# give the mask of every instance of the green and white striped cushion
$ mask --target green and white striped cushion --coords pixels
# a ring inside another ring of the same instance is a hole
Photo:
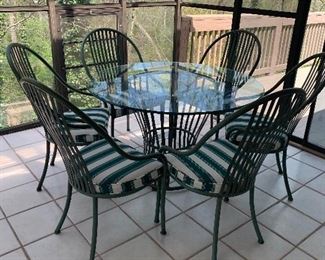
[[[172,154],[167,154],[166,156],[169,163],[172,168],[171,173],[174,177],[195,189],[211,193],[219,193],[224,178],[227,174],[228,168],[237,149],[237,146],[226,140],[222,139],[218,139],[204,145],[195,153],[190,156],[179,156]]]
[[[80,151],[89,171],[97,192],[104,193],[118,194],[126,192],[131,192],[144,186],[147,186],[159,177],[157,170],[162,167],[162,163],[156,160],[151,159],[138,161],[129,160],[119,154],[108,144],[106,140],[100,140],[80,149]],[[134,155],[143,155],[142,153],[127,145],[115,140],[122,149],[127,152]]]
[[[227,124],[225,128],[226,130],[226,136],[229,141],[235,144],[236,144],[240,143],[243,137],[243,135],[242,131],[248,124],[251,118],[251,114],[247,113],[240,116],[228,124]],[[286,142],[288,138],[288,136],[285,130],[282,130],[278,132],[280,137],[276,144],[275,145],[274,151],[281,149]]]
[[[65,112],[64,115],[67,121],[67,123],[73,138],[78,145],[85,145],[101,139],[97,132],[87,124],[82,121],[75,113],[71,112]],[[109,116],[110,115],[108,109],[104,108],[94,108],[92,109],[87,109],[81,110],[86,114],[99,125],[103,127],[107,131]]]

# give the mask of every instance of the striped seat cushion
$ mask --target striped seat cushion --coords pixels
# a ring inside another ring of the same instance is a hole
[[[138,161],[129,160],[119,154],[108,144],[106,140],[100,140],[80,149],[81,154],[87,166],[96,189],[100,193],[121,194],[119,193],[131,192],[151,183],[159,177],[157,170],[162,167],[162,163],[156,160],[151,159]],[[134,155],[143,155],[142,153],[129,146],[124,144],[117,140],[116,139],[117,144],[125,151]]]
[[[240,116],[228,124],[227,124],[225,128],[226,130],[226,136],[229,141],[235,144],[236,144],[240,143],[243,137],[243,133],[242,130],[244,130],[247,125],[248,125],[251,118],[251,114],[247,113]],[[274,147],[274,151],[276,151],[282,148],[286,144],[288,137],[288,136],[285,130],[282,130],[278,132],[280,137]]]
[[[198,190],[210,193],[219,193],[224,178],[227,174],[228,168],[237,149],[237,146],[226,140],[222,139],[218,139],[204,145],[195,153],[189,156],[178,156],[174,154],[167,154],[166,156],[171,168],[170,174],[175,178],[193,188]]]
[[[78,145],[84,145],[89,144],[100,139],[101,139],[96,130],[95,130],[81,120],[75,113],[71,112],[65,112],[64,115],[71,133],[74,140]],[[104,108],[95,108],[91,109],[87,109],[81,110],[86,114],[99,125],[103,127],[107,131],[108,124],[109,118],[109,113],[108,109]]]

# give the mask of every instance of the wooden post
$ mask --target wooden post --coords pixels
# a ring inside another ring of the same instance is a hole
[[[118,27],[117,29],[123,33],[126,34],[127,30],[126,22],[127,18],[126,13],[127,13],[126,6],[126,0],[119,0],[119,2],[121,6],[120,12],[118,14],[118,19],[117,23]]]
[[[181,20],[181,30],[180,34],[179,51],[179,61],[184,62],[188,61],[187,60],[187,56],[189,43],[189,37],[191,30],[192,18],[190,17],[182,17]]]
[[[300,55],[296,55],[301,53],[304,37],[305,30],[307,22],[310,7],[311,1],[312,0],[303,0],[305,1],[299,0],[298,4],[294,26],[291,43],[289,52],[286,72],[289,72],[295,65],[299,63]],[[292,73],[294,74],[286,80],[284,83],[284,88],[290,88],[294,85],[295,81],[296,73]]]
[[[51,39],[51,45],[52,55],[53,67],[56,72],[66,81],[65,63],[63,47],[63,42],[62,35],[59,23],[59,20],[57,16],[55,4],[55,0],[48,0],[49,16],[49,23]],[[68,90],[56,82],[55,83],[55,89],[62,95],[66,97],[68,97]]]
[[[174,19],[174,23],[173,50],[173,61],[179,61],[180,59],[180,50],[179,45],[180,47],[181,28],[181,1],[183,0],[175,0],[176,2]]]
[[[275,32],[273,42],[273,47],[270,53],[271,55],[270,74],[274,74],[276,71],[277,63],[279,55],[280,48],[281,48],[280,44],[282,32],[283,20],[282,18],[280,21],[276,23],[275,28]]]
[[[243,3],[243,0],[234,0],[234,9],[233,13],[232,26],[231,30],[237,30],[240,28],[241,12],[243,11],[241,11]]]

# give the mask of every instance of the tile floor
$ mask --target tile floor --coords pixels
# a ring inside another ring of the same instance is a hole
[[[58,157],[55,166],[49,168],[43,192],[35,192],[43,165],[44,155],[44,131],[40,128],[0,137],[0,260],[44,260],[77,260],[88,259],[90,247],[91,223],[91,199],[74,192],[68,218],[60,235],[52,234],[61,214],[65,199],[67,177],[62,161]],[[271,156],[266,159],[256,182],[256,209],[262,233],[266,242],[262,245],[258,244],[250,218],[247,194],[233,199],[222,207],[219,248],[219,259],[224,260],[244,259],[271,260],[276,259],[295,260],[314,259],[325,260],[325,160],[324,160],[290,146],[288,163],[290,180],[294,198],[293,203],[287,200],[283,180],[277,173],[274,158]],[[160,229],[153,221],[155,193],[148,188],[136,194],[125,198],[109,200],[100,200],[99,228],[96,260],[155,260],[176,259],[201,260],[210,259],[215,200],[184,191],[167,193],[167,235],[163,236],[159,234]],[[116,124],[117,135],[120,139],[136,147],[141,146],[141,132],[134,126],[130,135],[125,133],[125,123],[121,121]]]

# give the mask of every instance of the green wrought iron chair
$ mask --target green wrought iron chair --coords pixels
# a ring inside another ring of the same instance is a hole
[[[124,34],[116,30],[109,28],[99,28],[92,31],[86,35],[81,45],[81,60],[87,75],[92,82],[100,81],[111,82],[121,73],[119,65],[129,64],[130,56],[135,57],[137,62],[143,62],[143,60],[140,51],[132,40]],[[130,131],[129,114],[130,111],[109,104],[109,106],[111,117],[111,135],[114,136],[114,126],[115,118],[127,115],[127,131]]]
[[[203,54],[199,62],[201,64],[212,64],[214,67],[225,68],[235,71],[240,74],[248,73],[246,74],[249,76],[253,75],[261,57],[261,44],[256,35],[251,32],[244,30],[233,30],[220,36],[212,42]],[[231,82],[231,84],[225,86],[225,91],[230,93],[234,89],[239,89],[244,84],[243,77],[232,77],[229,81],[229,73],[225,70],[221,70],[216,76],[217,80],[221,82]],[[217,123],[220,122],[220,113],[216,115]],[[213,127],[213,116],[211,116],[211,127]]]
[[[223,198],[237,196],[249,191],[250,195],[250,206],[252,221],[260,244],[264,243],[262,236],[257,223],[254,202],[254,185],[256,176],[263,161],[269,152],[274,149],[282,138],[282,129],[287,127],[287,122],[296,116],[305,100],[305,92],[300,89],[291,89],[277,92],[264,97],[240,109],[227,117],[203,136],[201,140],[190,149],[184,151],[180,151],[167,147],[161,147],[160,152],[164,152],[169,165],[169,171],[165,171],[184,188],[199,194],[211,197],[216,197],[217,201],[215,212],[214,228],[212,249],[212,260],[217,260],[217,246],[220,214],[222,201]],[[208,141],[216,132],[223,128],[230,122],[247,113],[251,114],[247,127],[242,129],[242,138],[239,144],[236,145],[225,139],[220,139]],[[166,235],[165,220],[165,216],[161,215],[161,233]],[[163,186],[161,206],[163,210],[165,203],[165,188]]]
[[[285,75],[269,90],[265,94],[267,95],[276,91],[284,82],[301,68],[309,65],[309,71],[305,79],[300,86],[296,86],[296,88],[302,88],[306,93],[307,99],[302,110],[296,117],[292,118],[283,134],[283,139],[288,141],[294,130],[295,128],[310,106],[316,100],[318,95],[325,87],[325,53],[320,53],[311,56],[302,61],[294,67]],[[282,141],[271,153],[275,153],[279,174],[283,175],[285,185],[289,201],[292,201],[293,199],[288,179],[286,161],[289,142]],[[250,114],[245,114],[228,124],[226,128],[226,138],[233,143],[238,143],[242,137],[239,130],[246,127],[250,118]],[[282,151],[282,160],[281,162],[280,155]]]
[[[91,119],[87,114],[80,110],[64,98],[48,87],[30,78],[22,78],[21,84],[26,94],[33,104],[36,114],[48,133],[57,145],[59,151],[61,155],[67,171],[68,177],[68,193],[63,214],[55,231],[56,234],[60,233],[64,221],[68,212],[71,200],[72,188],[87,196],[92,197],[93,201],[93,221],[90,260],[93,260],[95,256],[97,235],[98,215],[98,198],[110,198],[126,196],[136,192],[156,181],[158,184],[157,201],[154,221],[159,223],[160,195],[161,186],[166,185],[161,180],[162,163],[158,159],[162,156],[158,153],[154,154],[146,155],[119,141],[110,137],[104,128]],[[79,149],[76,144],[69,126],[69,122],[66,117],[62,112],[62,108],[66,111],[71,111],[79,117],[81,121],[91,126],[103,138],[99,140]]]
[[[37,53],[25,45],[18,43],[12,43],[8,45],[6,52],[7,59],[10,66],[18,81],[18,82],[24,77],[28,77],[42,82],[46,82],[51,85],[55,84],[67,90],[69,94],[73,93],[77,93],[88,96],[93,96],[84,89],[78,89],[66,83],[64,79],[59,75],[54,70],[48,63],[48,62]],[[78,116],[71,112],[66,111],[65,114],[66,119],[68,120],[70,129],[73,137],[76,143],[81,146],[89,144],[101,138],[93,128],[79,120]],[[85,109],[82,111],[92,118],[98,124],[107,129],[109,118],[109,111],[105,108],[92,108],[90,109]],[[36,191],[41,191],[42,187],[47,171],[50,158],[50,143],[53,143],[53,140],[45,128],[46,142],[46,154],[44,168]],[[52,159],[49,165],[54,165],[57,149],[56,143],[54,141],[54,149]]]

